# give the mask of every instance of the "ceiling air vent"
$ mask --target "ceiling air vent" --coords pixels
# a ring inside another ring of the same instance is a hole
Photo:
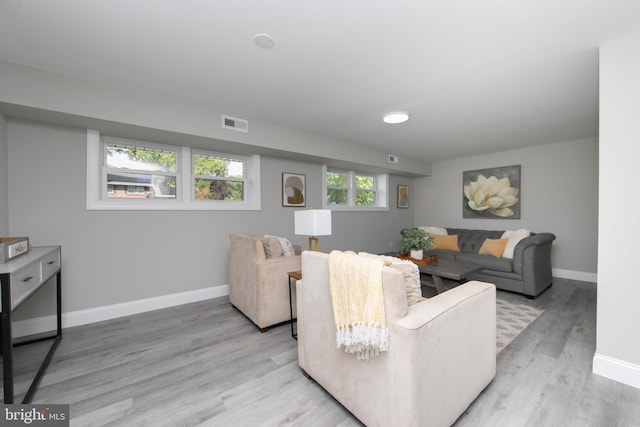
[[[222,128],[248,133],[248,120],[240,119],[224,115],[222,115]]]

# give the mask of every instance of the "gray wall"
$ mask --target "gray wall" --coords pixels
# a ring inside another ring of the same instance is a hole
[[[595,139],[584,139],[434,163],[432,167],[433,176],[416,179],[415,225],[489,229],[499,230],[525,228],[535,232],[553,232],[557,237],[552,248],[552,262],[555,276],[594,281],[597,268],[598,145]],[[521,164],[521,220],[502,219],[462,219],[462,175],[463,171]]]
[[[603,45],[600,50],[600,172],[599,229],[600,233],[598,270],[597,345],[593,371],[640,388],[640,343],[638,339],[640,288],[635,272],[640,254],[637,242],[633,236],[638,236],[634,226],[638,222],[637,203],[633,202],[633,189],[637,182],[637,155],[640,138],[640,125],[638,119],[640,108],[640,33],[632,37]]]
[[[0,114],[0,237],[8,237],[9,228],[8,209],[8,170],[7,137],[6,120],[4,116]]]
[[[29,236],[34,245],[62,245],[63,263],[63,311],[67,312],[227,284],[226,260],[229,233],[244,233],[275,234],[289,237],[294,244],[307,245],[306,237],[293,235],[293,216],[296,209],[281,207],[281,172],[305,173],[307,181],[307,207],[321,207],[322,165],[265,157],[261,161],[262,211],[89,211],[85,210],[86,144],[86,130],[10,119],[8,123],[9,185],[8,199],[11,234]],[[326,251],[336,248],[380,252],[389,250],[390,241],[396,249],[400,230],[413,222],[412,209],[395,209],[395,193],[397,184],[411,184],[411,178],[390,176],[390,212],[333,212],[333,236],[320,237],[320,249]],[[44,302],[53,296],[44,292],[33,299],[20,317],[41,316],[52,310]]]

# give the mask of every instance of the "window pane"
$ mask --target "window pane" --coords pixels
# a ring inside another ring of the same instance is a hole
[[[346,187],[347,185],[347,178],[345,173],[331,172],[327,172],[327,186],[330,187]]]
[[[112,145],[106,145],[106,162],[108,167],[113,168],[163,172],[176,172],[176,161],[177,155],[175,151],[167,150],[154,149],[146,147],[139,147]]]
[[[163,198],[176,199],[176,176],[171,176],[144,174],[120,173],[108,173],[107,178],[108,198]]]
[[[327,189],[327,205],[343,205],[347,204],[347,190],[335,189]]]
[[[376,203],[375,196],[375,192],[369,191],[357,191],[356,194],[356,205],[375,205]]]
[[[244,200],[244,183],[240,181],[216,180],[210,179],[195,179],[195,200],[215,200],[238,201]]]
[[[225,177],[232,178],[244,178],[244,162],[236,159],[230,159],[213,156],[202,155],[198,154],[193,156],[193,171],[194,175],[203,176]]]
[[[368,176],[357,176],[355,177],[356,181],[356,188],[359,189],[367,190],[371,190],[375,189],[375,178]]]

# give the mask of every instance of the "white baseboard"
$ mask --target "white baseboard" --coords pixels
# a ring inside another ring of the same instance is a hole
[[[616,381],[633,387],[639,389],[640,389],[640,366],[618,359],[596,353],[593,359],[593,373]]]
[[[228,285],[221,285],[196,290],[116,304],[69,312],[62,313],[62,327],[66,328],[88,324],[151,311],[205,300],[228,295]],[[13,322],[13,337],[21,337],[55,330],[56,320],[55,314],[43,317]]]
[[[593,283],[597,283],[597,273],[593,273],[577,271],[552,268],[552,275],[553,277],[569,279],[574,280],[584,281]]]

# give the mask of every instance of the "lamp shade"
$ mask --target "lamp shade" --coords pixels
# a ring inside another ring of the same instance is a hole
[[[299,235],[315,236],[332,235],[331,216],[331,210],[319,210],[311,209],[311,210],[294,211],[294,234]]]

